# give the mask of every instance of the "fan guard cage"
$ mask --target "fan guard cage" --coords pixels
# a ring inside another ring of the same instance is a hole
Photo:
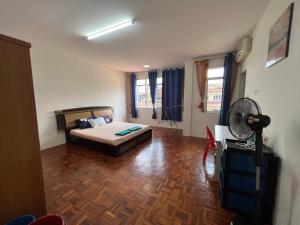
[[[246,120],[247,116],[252,115],[254,116],[261,115],[261,110],[259,106],[256,102],[249,98],[241,98],[232,104],[227,116],[227,121],[229,128],[229,129],[233,136],[240,140],[246,140],[250,138],[255,133],[251,129],[247,124]]]

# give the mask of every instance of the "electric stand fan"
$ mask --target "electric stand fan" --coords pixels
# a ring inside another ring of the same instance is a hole
[[[261,168],[263,156],[263,151],[262,130],[269,125],[271,121],[269,116],[262,115],[261,110],[257,103],[253,100],[249,98],[242,98],[233,103],[228,113],[227,117],[229,129],[233,136],[240,140],[247,140],[255,134],[255,153],[256,175],[255,201],[255,209],[254,216],[253,220],[250,219],[244,216],[239,215],[232,220],[231,225],[260,225],[260,182]]]

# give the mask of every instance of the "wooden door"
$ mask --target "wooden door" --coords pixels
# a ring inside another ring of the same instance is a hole
[[[1,35],[0,36],[0,113],[0,183],[0,225],[12,218],[25,214],[33,214],[37,216],[45,215],[46,211],[42,169],[36,114],[33,85],[30,56],[30,45],[31,44]]]

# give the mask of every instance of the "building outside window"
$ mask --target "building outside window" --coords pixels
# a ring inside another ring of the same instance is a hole
[[[152,104],[150,91],[149,80],[148,78],[144,79],[137,79],[136,86],[137,93],[137,97],[138,107],[151,107],[152,109]],[[161,107],[162,105],[162,77],[158,77],[157,80],[157,90],[156,107]]]
[[[220,68],[216,68],[208,69],[207,79],[206,98],[206,111],[209,112],[219,112],[221,108],[222,95],[223,87],[224,73],[224,69],[225,68],[221,67]]]

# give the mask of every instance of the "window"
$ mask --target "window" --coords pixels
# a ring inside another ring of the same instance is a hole
[[[138,107],[152,107],[151,95],[150,92],[149,79],[137,79],[137,95]],[[159,77],[157,79],[157,90],[156,107],[161,107],[162,103],[162,79],[163,78]]]
[[[160,78],[157,78],[157,90],[156,105],[158,107],[162,107],[162,77],[158,77]]]
[[[222,94],[223,85],[224,69],[223,67],[219,68],[216,68],[208,69],[207,80],[207,91],[206,96],[207,100],[206,105],[206,111],[209,112],[219,112],[221,108]]]

